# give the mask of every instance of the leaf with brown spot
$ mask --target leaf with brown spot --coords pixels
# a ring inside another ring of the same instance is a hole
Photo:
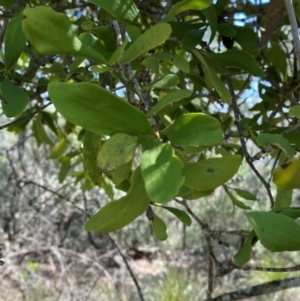
[[[255,49],[253,50],[259,50],[265,47],[273,34],[282,26],[285,8],[285,5],[283,0],[271,0],[268,6],[266,14],[266,29],[263,33],[262,37],[259,43]]]

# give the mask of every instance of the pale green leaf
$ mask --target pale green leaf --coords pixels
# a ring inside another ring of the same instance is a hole
[[[133,159],[137,145],[138,140],[137,136],[133,136],[123,133],[117,133],[112,135],[110,139],[103,144],[98,154],[97,158],[98,166],[102,172],[106,173],[110,173],[116,170],[124,164],[128,163]]]
[[[127,63],[144,54],[156,47],[165,42],[170,35],[172,30],[170,25],[167,23],[160,23],[155,25],[146,31],[137,38],[132,44],[123,54],[119,60],[119,63],[122,64]]]
[[[91,231],[93,230],[100,233],[111,232],[118,230],[124,227],[146,211],[150,201],[146,193],[143,180],[139,169],[136,169],[132,177],[132,185],[129,190],[126,196],[122,197],[118,200],[109,202],[87,221],[84,227],[86,231]]]
[[[145,187],[148,195],[151,200],[155,202],[161,203],[165,203],[170,201],[178,192],[180,188],[184,181],[184,177],[182,176],[182,172],[183,164],[178,157],[173,154],[173,149],[169,143],[165,144],[159,143],[154,147],[147,150],[142,154],[141,159],[141,170],[143,178],[145,182]]]
[[[151,223],[153,232],[155,236],[158,240],[162,241],[166,240],[168,236],[166,230],[167,232],[167,228],[165,222],[159,217],[154,213],[153,214],[153,219]]]
[[[279,134],[275,134],[263,133],[256,138],[256,142],[257,142],[259,146],[264,146],[273,145],[281,149],[286,155],[288,159],[292,158],[294,153],[294,150],[289,141]]]
[[[208,7],[212,4],[212,1],[210,0],[185,0],[177,2],[175,5],[173,5],[168,14],[172,16],[174,16],[178,14],[187,10],[192,10],[190,9],[197,10],[202,10]]]
[[[194,163],[195,162],[186,163],[183,170],[183,174],[186,178],[184,185],[193,189],[199,190],[200,191],[214,189],[222,185],[229,180],[236,174],[239,169],[242,160],[241,156],[237,155],[233,155],[220,158],[213,158],[202,160],[198,162]]]
[[[153,130],[145,115],[131,105],[120,98],[101,87],[95,84],[87,83],[76,83],[72,84],[66,83],[53,82],[48,85],[49,96],[56,108],[67,120],[88,130],[101,135],[110,135],[118,132],[122,132],[134,135],[153,135]]]
[[[173,90],[175,91],[171,91],[161,98],[157,104],[155,104],[147,114],[147,117],[150,117],[157,113],[163,108],[168,105],[174,102],[190,96],[192,92],[193,91],[187,90]]]
[[[88,2],[94,3],[94,4],[103,8],[113,16],[116,20],[121,21],[127,24],[138,26],[141,26],[141,19],[137,8],[135,4],[132,0],[108,0],[110,1],[104,0],[89,0]]]
[[[218,145],[223,139],[223,133],[220,122],[215,118],[205,114],[201,113],[190,113],[181,116],[171,125],[163,130],[162,133],[166,135],[170,140],[170,141],[176,145],[185,146],[209,146]]]
[[[292,251],[296,251],[300,250],[300,227],[294,220],[289,217],[284,215],[271,212],[244,212],[245,216],[253,227],[262,245],[267,249],[273,252]]]

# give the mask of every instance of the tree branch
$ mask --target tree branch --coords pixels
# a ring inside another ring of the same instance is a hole
[[[298,28],[297,21],[293,5],[292,0],[284,0],[285,5],[287,10],[287,12],[291,26],[291,28],[294,44],[295,50],[296,59],[297,57],[298,66],[300,66],[300,42]]]
[[[270,186],[255,167],[251,161],[251,158],[248,152],[243,131],[242,126],[240,122],[240,112],[237,104],[237,100],[232,83],[230,75],[226,75],[227,82],[232,98],[232,105],[236,124],[242,148],[246,161],[255,174],[260,180],[264,186],[270,199],[271,206],[272,208],[274,204],[274,200],[270,189]]]
[[[218,301],[231,300],[229,301],[240,300],[256,296],[260,296],[265,294],[274,293],[278,291],[279,291],[290,288],[299,287],[300,285],[300,277],[296,277],[292,278],[280,280],[277,280],[258,285],[249,287],[231,292],[220,295],[214,298],[204,300],[207,301]]]

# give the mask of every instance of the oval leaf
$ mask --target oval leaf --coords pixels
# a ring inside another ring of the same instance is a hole
[[[143,91],[147,91],[151,89],[167,89],[171,88],[175,86],[179,83],[179,79],[177,75],[173,74],[170,74],[163,76],[150,84],[146,86],[143,86],[142,89]]]
[[[163,108],[168,105],[174,102],[190,96],[192,93],[192,91],[188,90],[174,90],[176,91],[171,91],[160,99],[158,103],[154,105],[151,109],[147,114],[147,117],[151,117],[152,116],[158,112]]]
[[[68,143],[66,139],[63,137],[54,147],[49,157],[52,159],[58,159],[64,154],[68,147]]]
[[[137,145],[138,137],[122,133],[118,133],[114,135],[108,140],[104,143],[98,154],[97,160],[98,166],[103,173],[110,173],[116,170],[124,164],[129,162],[133,159]]]
[[[163,43],[170,35],[172,30],[170,25],[166,23],[160,23],[155,25],[146,31],[136,39],[133,43],[121,57],[118,62],[121,64],[128,63],[141,55],[147,53],[147,52]]]
[[[153,232],[155,236],[158,240],[162,241],[166,240],[168,236],[166,231],[167,229],[166,225],[162,219],[160,219],[153,211],[153,218],[151,223]]]
[[[231,50],[221,53],[205,53],[205,55],[223,65],[231,67],[236,67],[248,72],[253,75],[255,76],[262,77],[266,76],[265,72],[262,70],[259,64],[254,58],[254,57],[247,52],[246,51],[236,50]]]
[[[26,38],[23,32],[22,27],[22,22],[23,16],[24,15],[20,14],[18,16],[10,20],[7,27],[5,35],[5,67],[8,72],[11,68],[16,62],[20,56],[24,49],[26,44]]]
[[[300,156],[298,156],[298,157],[290,159],[280,166],[276,167],[272,172],[273,178],[273,182],[279,187],[283,189],[294,189],[300,187]]]
[[[24,90],[17,86],[12,83],[9,79],[5,78],[1,84],[1,94],[3,98],[2,103],[2,108],[5,115],[10,118],[11,117],[15,117],[19,115],[23,112],[27,105],[29,101],[29,97],[27,93]]]
[[[192,30],[188,30],[184,35],[182,41],[182,47],[184,51],[191,51],[192,49],[196,48],[196,46],[200,44],[205,33],[206,29],[190,29]]]
[[[162,133],[166,135],[170,140],[173,144],[184,146],[210,146],[217,145],[221,143],[223,139],[223,133],[220,122],[215,118],[205,114],[201,113],[189,113],[181,116],[171,125],[163,130]]]
[[[210,0],[185,0],[177,2],[175,5],[173,5],[168,14],[172,16],[174,16],[178,14],[187,10],[192,10],[190,9],[196,10],[200,10],[204,9],[212,4],[212,1]]]
[[[295,118],[300,119],[300,105],[294,105],[296,106],[292,106],[289,110],[289,115],[293,117],[297,117]]]
[[[179,209],[171,207],[163,206],[161,207],[167,210],[173,214],[184,224],[188,226],[190,226],[192,222],[192,221],[189,215],[183,211]]]
[[[102,141],[100,140],[102,139],[100,135],[94,133],[89,131],[85,131],[83,142],[83,156],[84,164],[88,172],[90,178],[93,183],[100,186],[103,179],[102,179],[100,171],[97,165],[97,157],[99,152],[101,148]]]
[[[256,139],[256,143],[257,142],[259,146],[263,146],[274,145],[282,150],[286,155],[289,159],[293,157],[294,151],[294,150],[291,145],[290,142],[279,134],[274,134],[262,133],[264,134],[260,134]]]
[[[145,187],[148,195],[151,200],[155,202],[161,203],[165,203],[171,200],[178,192],[180,188],[184,181],[184,177],[182,176],[182,172],[183,164],[177,156],[173,155],[173,149],[169,143],[165,144],[159,144],[152,148],[147,150],[142,154],[141,161],[141,170],[145,183]]]
[[[144,183],[140,171],[140,169],[136,169],[133,175],[132,180],[132,185],[128,191],[127,195],[115,201],[111,201],[102,208],[86,222],[85,227],[84,227],[86,231],[91,231],[93,230],[100,233],[110,232],[118,230],[124,227],[146,211],[150,201],[147,195],[144,187]]]
[[[300,226],[292,219],[284,215],[271,212],[244,212],[245,216],[253,227],[262,245],[267,249],[273,252],[291,251],[295,251],[300,250]]]
[[[162,61],[166,62],[173,65],[183,72],[188,73],[190,72],[190,67],[188,62],[182,57],[178,55],[169,53],[163,53],[161,54],[155,54],[154,56],[158,59]]]
[[[292,203],[293,190],[281,189],[283,188],[277,187],[276,198],[275,197],[274,209],[285,207],[290,207]]]
[[[241,156],[236,155],[219,158],[213,158],[200,161],[196,163],[187,163],[183,170],[183,174],[186,178],[184,185],[193,189],[195,189],[200,191],[213,189],[223,184],[229,180],[235,175],[239,168],[242,160]]]
[[[77,56],[90,59],[101,64],[107,63],[103,56],[98,52],[88,47],[80,41],[72,29],[72,25],[64,14],[56,12],[52,8],[44,6],[35,6],[37,7],[25,8],[23,11],[22,28],[26,37],[39,53],[44,54],[65,54]]]
[[[153,135],[153,130],[145,115],[129,104],[120,98],[95,84],[87,83],[76,83],[72,84],[53,82],[48,85],[48,90],[50,98],[58,111],[69,121],[97,134],[104,135],[110,135],[118,132],[122,132],[135,135]]]
[[[96,5],[102,8],[103,8],[113,16],[116,20],[124,22],[124,23],[139,26],[141,25],[141,20],[136,6],[132,0],[109,0],[111,1],[103,0],[89,0],[88,2],[94,3]]]
[[[218,76],[212,68],[207,64],[205,60],[199,52],[195,50],[193,50],[194,55],[200,60],[205,67],[206,72],[212,83],[217,92],[223,101],[228,104],[231,104],[232,100],[231,94],[225,85]]]
[[[233,260],[236,265],[241,266],[245,265],[251,258],[252,250],[253,245],[254,245],[257,240],[257,236],[254,230],[252,230],[247,237],[246,241],[244,243],[237,253],[234,255]]]

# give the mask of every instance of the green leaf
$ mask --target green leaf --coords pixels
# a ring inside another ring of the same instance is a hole
[[[203,14],[208,21],[209,22],[211,34],[210,39],[208,43],[209,44],[212,42],[215,36],[217,29],[217,17],[215,9],[213,5],[210,6],[203,10],[202,11]]]
[[[122,55],[122,53],[123,53],[126,46],[127,46],[128,41],[126,38],[122,43],[122,45],[117,48],[114,52],[109,60],[109,64],[111,65],[115,64]]]
[[[95,73],[99,73],[100,74],[105,72],[111,69],[112,68],[106,65],[92,65],[89,69],[89,71],[91,71]]]
[[[19,115],[23,112],[27,105],[29,101],[29,97],[28,95],[24,90],[17,86],[12,83],[9,79],[6,78],[2,81],[1,86],[1,94],[3,98],[2,103],[2,108],[5,115],[10,118],[15,117]]]
[[[184,181],[184,177],[182,176],[182,172],[183,164],[179,158],[173,154],[174,152],[172,147],[169,143],[165,144],[160,143],[154,147],[145,151],[141,157],[141,170],[143,178],[145,182],[145,187],[148,195],[151,200],[155,202],[161,203],[165,203],[170,201],[178,192],[180,188]]]
[[[190,73],[190,67],[188,62],[182,57],[178,55],[170,53],[162,53],[160,54],[156,54],[152,56],[154,56],[158,59],[162,61],[166,62],[173,65],[185,73]]]
[[[253,51],[253,49],[257,46],[258,40],[257,33],[251,28],[247,27],[233,26],[234,30],[235,30],[236,34],[234,38],[237,43],[243,48],[243,50],[249,51]]]
[[[179,81],[179,79],[177,75],[173,74],[168,74],[156,80],[150,84],[146,86],[143,86],[142,89],[143,91],[147,91],[151,89],[168,89],[178,85]]]
[[[248,191],[246,190],[238,189],[234,189],[237,194],[241,197],[247,200],[257,200],[256,196]]]
[[[83,142],[83,158],[84,164],[88,172],[90,178],[92,182],[96,185],[102,186],[101,185],[103,179],[101,175],[100,171],[97,165],[97,157],[100,150],[101,149],[102,141],[101,142],[102,137],[99,135],[89,131],[85,131]]]
[[[163,130],[162,133],[168,137],[173,144],[183,146],[210,146],[217,145],[221,143],[223,139],[223,133],[220,122],[215,118],[205,114],[201,113],[191,113],[180,116],[174,123]]]
[[[193,50],[196,46],[200,44],[205,33],[206,29],[190,29],[192,30],[188,30],[184,35],[182,41],[182,48],[185,52]]]
[[[159,102],[152,107],[150,111],[146,114],[148,118],[154,115],[160,111],[161,109],[170,104],[181,99],[189,97],[192,93],[192,91],[188,90],[175,90],[169,92],[159,100]]]
[[[214,189],[222,185],[233,177],[237,172],[240,166],[242,160],[241,156],[237,155],[233,155],[220,158],[212,158],[200,161],[195,163],[191,162],[186,164],[183,170],[183,174],[186,178],[184,185],[193,189],[199,190],[200,191]]]
[[[127,63],[144,54],[156,47],[165,42],[165,41],[170,35],[172,30],[170,25],[167,23],[160,23],[155,25],[146,31],[137,38],[127,50],[123,54],[119,60],[119,63],[122,64]]]
[[[261,69],[261,67],[254,57],[247,52],[239,50],[231,50],[221,53],[205,53],[204,55],[217,62],[226,66],[239,68],[255,76],[262,77],[266,76],[265,72]]]
[[[132,0],[109,0],[111,1],[103,0],[89,0],[88,2],[94,3],[96,5],[104,9],[113,16],[116,20],[121,21],[127,24],[138,26],[141,26],[141,19],[138,10],[136,6]]]
[[[22,22],[23,16],[24,15],[20,14],[18,16],[10,20],[7,27],[5,35],[5,65],[6,71],[9,71],[16,62],[20,56],[24,49],[26,44],[26,38],[23,32],[22,27]]]
[[[247,238],[243,245],[235,255],[234,254],[233,260],[236,265],[241,266],[245,265],[251,259],[252,249],[253,246],[257,240],[257,238],[256,234],[254,230],[252,230],[247,237]]]
[[[288,112],[289,116],[293,117],[297,117],[295,118],[300,119],[300,105],[296,105],[291,107],[290,106],[289,113]]]
[[[269,57],[272,64],[283,76],[285,76],[287,71],[287,59],[285,51],[281,48],[281,46],[277,44],[273,44],[271,48],[270,49]]]
[[[289,141],[279,134],[274,134],[262,133],[256,138],[256,142],[257,142],[259,146],[263,146],[274,145],[279,148],[284,152],[288,159],[292,158],[294,153],[294,150]]]
[[[48,92],[51,100],[57,109],[67,120],[88,130],[101,135],[110,135],[118,132],[122,132],[134,135],[153,135],[153,130],[145,115],[131,105],[120,98],[95,84],[87,83],[76,83],[72,84],[53,82],[48,85]]]
[[[195,50],[193,50],[194,55],[200,60],[205,67],[206,72],[207,70],[207,75],[208,75],[211,81],[217,92],[223,101],[228,104],[231,104],[232,99],[231,95],[229,91],[225,85],[214,71],[215,70],[211,69],[205,60],[199,52]]]
[[[275,201],[273,208],[274,209],[280,208],[283,207],[290,207],[292,203],[293,190],[291,189],[285,189],[278,187],[277,186],[277,191]]]
[[[114,200],[114,186],[110,180],[111,179],[107,178],[104,174],[102,174],[102,178],[101,183],[99,186],[101,186],[104,190],[107,196],[112,200]]]
[[[153,56],[150,56],[146,58],[142,61],[142,64],[148,69],[150,69],[157,77],[159,74],[159,62],[157,58]]]
[[[103,173],[110,173],[116,170],[124,164],[129,163],[133,159],[137,145],[138,140],[137,136],[133,136],[123,133],[117,133],[111,136],[109,140],[104,143],[99,152],[97,158],[98,166]]]
[[[271,211],[277,213],[282,214],[289,217],[289,218],[296,219],[300,217],[300,207],[285,207],[281,208],[276,208]]]
[[[236,198],[227,188],[227,187],[224,186],[224,188],[226,192],[226,193],[229,197],[234,205],[238,206],[239,208],[247,210],[252,208],[248,206]]]
[[[175,5],[173,5],[168,14],[169,15],[174,16],[178,14],[187,10],[192,10],[190,9],[197,10],[202,10],[208,7],[212,4],[212,1],[210,0],[185,0],[177,2]]]
[[[129,190],[126,196],[122,197],[118,200],[109,202],[87,221],[84,227],[86,231],[91,231],[93,230],[99,233],[112,232],[120,229],[124,227],[146,211],[150,201],[145,190],[144,186],[144,182],[141,175],[140,169],[138,167],[133,174],[132,179],[132,185]]]
[[[160,218],[153,212],[153,219],[151,223],[153,232],[155,236],[158,240],[162,241],[166,240],[168,236],[166,231],[167,229],[166,225],[162,219]]]
[[[261,243],[264,247],[272,252],[292,251],[296,251],[300,250],[300,226],[292,219],[284,215],[271,212],[244,212],[245,216],[253,227]]]
[[[141,28],[137,26],[129,25],[126,26],[126,31],[131,41],[134,41],[135,40],[140,36],[142,32],[141,33]]]
[[[33,123],[33,127],[34,127],[38,142],[39,146],[42,143],[44,143],[52,146],[53,144],[53,142],[49,137],[47,133],[44,128],[41,118],[41,117],[40,113],[35,119]]]
[[[23,11],[22,28],[26,37],[38,52],[45,55],[50,54],[65,54],[72,55],[89,59],[101,64],[107,63],[103,56],[98,52],[88,47],[79,40],[72,28],[72,25],[66,17],[66,15],[55,11],[50,7],[42,6],[34,6],[36,7],[25,8]]]
[[[64,157],[62,161],[62,163],[59,171],[58,176],[59,183],[63,183],[68,174],[69,171],[71,166],[71,162],[70,158],[66,157]]]
[[[112,172],[111,177],[112,175],[112,180],[115,185],[119,185],[125,180],[126,180],[131,170],[131,168],[132,162],[128,162],[128,163],[121,165],[116,171]]]
[[[112,27],[107,25],[98,27],[94,22],[90,21],[84,21],[81,25],[82,28],[87,31],[90,31],[96,34],[99,41],[101,40],[101,43],[107,50],[112,51],[116,50],[116,39],[113,28]],[[84,42],[81,38],[80,41]]]
[[[229,37],[234,37],[236,35],[236,31],[234,29],[231,25],[224,23],[222,23],[217,25],[217,29],[218,33],[222,36]]]
[[[58,159],[64,154],[68,147],[68,143],[66,139],[63,136],[57,144],[56,144],[51,152],[49,157],[52,159]]]
[[[192,223],[192,221],[189,215],[183,211],[179,209],[172,207],[163,206],[161,207],[167,210],[173,214],[184,224],[188,226],[190,226]]]

